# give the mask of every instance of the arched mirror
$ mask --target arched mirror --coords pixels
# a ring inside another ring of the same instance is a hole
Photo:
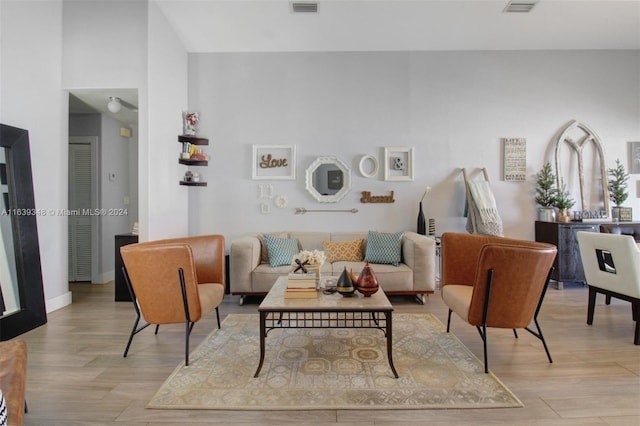
[[[332,203],[337,202],[343,198],[350,190],[351,182],[350,170],[344,162],[336,157],[319,157],[306,169],[306,189],[317,201],[321,202]]]
[[[0,251],[0,265],[3,269],[0,279],[0,333],[0,340],[7,340],[46,323],[46,314],[40,258],[30,157],[29,137],[26,130],[0,124],[0,148],[4,156],[0,169],[2,181],[2,191],[0,225],[2,240]]]

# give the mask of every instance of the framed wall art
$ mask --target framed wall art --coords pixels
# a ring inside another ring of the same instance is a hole
[[[252,179],[257,180],[294,180],[296,177],[296,150],[295,145],[253,145],[252,156]]]
[[[413,181],[414,177],[413,166],[413,147],[384,147],[384,181]]]
[[[524,182],[526,179],[526,138],[502,138],[503,152],[503,180],[509,182]]]
[[[640,174],[640,142],[628,142],[629,158],[629,174]]]

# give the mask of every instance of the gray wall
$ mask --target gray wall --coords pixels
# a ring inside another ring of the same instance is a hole
[[[636,51],[501,51],[492,52],[434,52],[189,54],[189,108],[200,112],[200,134],[211,139],[209,167],[200,170],[209,187],[190,189],[190,234],[221,232],[231,239],[244,232],[287,229],[338,230],[415,230],[417,204],[427,184],[433,188],[425,201],[425,216],[436,219],[437,233],[464,229],[464,187],[460,168],[487,168],[507,236],[532,238],[536,211],[533,180],[535,174],[549,158],[557,131],[574,118],[594,128],[604,143],[609,168],[617,157],[626,162],[626,142],[640,139],[640,53]],[[318,155],[337,155],[352,167],[352,191],[336,205],[319,205],[304,189],[304,170]],[[297,148],[297,180],[251,181],[251,144],[295,144]],[[502,182],[501,140],[504,136],[527,138],[527,183]],[[383,148],[387,146],[413,146],[415,177],[413,182],[383,181]],[[377,178],[365,178],[357,172],[357,162],[364,153],[378,157],[381,168]],[[286,195],[288,207],[277,209],[272,200],[258,199],[258,184],[272,184],[274,195]],[[380,196],[395,190],[394,204],[360,204],[359,199],[364,189]],[[294,214],[294,207],[360,209],[359,214],[335,213]],[[634,208],[634,217],[639,215],[634,176],[630,184],[633,193],[626,205]],[[270,214],[261,213],[260,204],[270,203]]]

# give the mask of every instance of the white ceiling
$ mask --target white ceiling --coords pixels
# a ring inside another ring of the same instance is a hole
[[[124,124],[130,126],[138,123],[138,112],[129,109],[123,106],[118,113],[112,113],[108,110],[107,105],[109,101],[109,97],[117,97],[131,105],[138,106],[138,89],[75,89],[70,91],[69,104],[69,113],[101,113],[107,115]]]
[[[539,0],[530,13],[503,13],[508,0],[318,0],[318,14],[293,14],[288,0],[155,0],[189,52],[273,52],[318,51],[518,50],[541,49],[640,49],[640,0]],[[70,112],[100,111],[126,124],[137,124],[137,114],[123,107],[121,113],[113,114],[107,110],[108,96],[117,96],[134,105],[138,105],[136,89],[94,90],[72,91],[81,102],[70,100]]]
[[[540,0],[530,13],[503,13],[508,0],[318,0],[318,14],[293,14],[288,0],[155,0],[189,52],[262,52],[329,51],[499,50],[544,49],[640,49],[640,0]]]

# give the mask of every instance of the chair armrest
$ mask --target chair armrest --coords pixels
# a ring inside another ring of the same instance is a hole
[[[413,272],[413,280],[414,286],[413,290],[420,291],[429,291],[431,292],[435,290],[435,240],[413,232],[405,232],[402,241],[402,253],[403,261]]]
[[[23,424],[23,420],[25,409],[25,395],[26,381],[27,359],[27,346],[25,340],[21,339],[9,340],[11,341],[0,342],[0,384],[6,403],[7,413],[10,424]]]
[[[260,264],[261,258],[261,243],[257,236],[245,236],[234,240],[230,246],[229,266],[230,270],[230,288],[232,293],[248,293],[252,292],[252,271]]]
[[[482,235],[459,233],[443,233],[441,241],[441,285],[444,286],[448,284],[467,285],[473,285],[476,276],[476,272],[481,249],[487,243],[493,239],[502,237],[490,237]]]
[[[189,245],[192,251],[198,283],[218,283],[224,286],[226,282],[225,275],[225,243],[224,236],[220,235],[206,235],[184,238],[183,241]]]

